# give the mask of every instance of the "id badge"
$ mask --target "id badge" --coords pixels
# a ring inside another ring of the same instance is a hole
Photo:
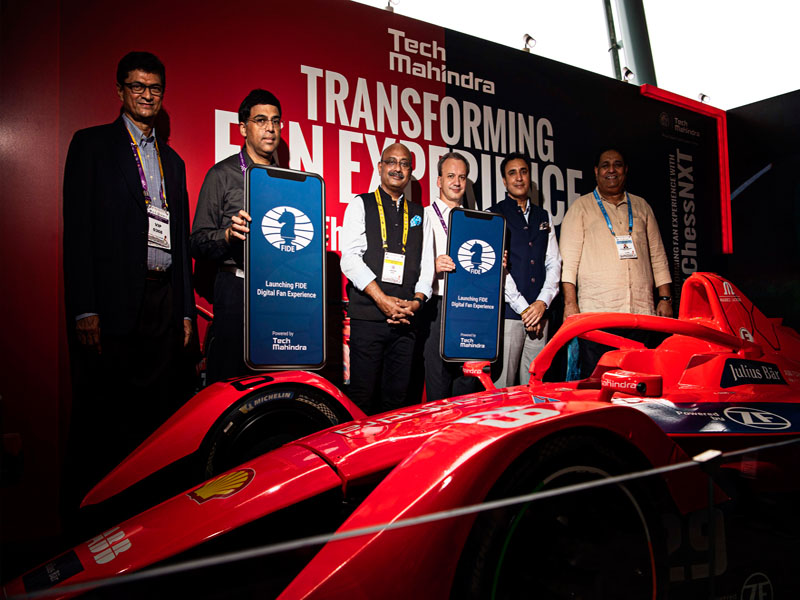
[[[149,219],[148,244],[151,247],[167,250],[171,249],[170,235],[169,212],[161,208],[156,207],[148,203],[147,211]]]
[[[402,285],[405,259],[405,255],[399,253],[385,252],[383,264],[382,282]]]
[[[615,236],[618,253],[620,259],[636,259],[637,256],[631,235],[619,235]]]

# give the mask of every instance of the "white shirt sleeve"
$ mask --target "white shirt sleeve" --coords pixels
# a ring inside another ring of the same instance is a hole
[[[430,218],[427,211],[423,211],[423,242],[420,263],[420,274],[415,286],[415,293],[422,293],[426,299],[430,299],[432,295],[432,286],[435,275],[435,263],[434,234]]]
[[[341,271],[360,292],[372,281],[376,279],[375,275],[363,260],[363,256],[367,249],[367,243],[364,205],[361,196],[356,196],[348,205],[344,213],[343,224],[340,232],[341,254]]]
[[[537,300],[542,300],[549,308],[553,300],[559,293],[559,283],[561,279],[561,274],[562,260],[558,244],[556,240],[555,229],[552,220],[552,216],[548,213],[550,229],[548,238],[548,242],[545,259],[545,264],[546,274],[545,281],[540,292],[537,297]]]
[[[504,295],[506,303],[518,314],[520,314],[529,306],[523,295],[519,292],[514,280],[509,272],[505,270],[505,278]]]

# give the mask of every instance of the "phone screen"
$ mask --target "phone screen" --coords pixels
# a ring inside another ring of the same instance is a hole
[[[501,215],[458,208],[451,210],[448,229],[448,254],[456,264],[455,270],[446,274],[445,281],[440,352],[445,361],[485,360],[495,361],[498,353],[503,287],[503,272],[502,261],[505,238],[505,218]]]
[[[251,216],[250,232],[245,243],[245,362],[253,369],[300,368],[320,368],[325,364],[326,302],[325,277],[325,192],[323,179],[316,174],[260,165],[251,165],[245,174],[245,209]]]

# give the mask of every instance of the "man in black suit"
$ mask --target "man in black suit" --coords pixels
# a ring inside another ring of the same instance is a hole
[[[120,117],[110,124],[79,130],[74,136],[67,155],[64,179],[64,281],[73,383],[73,407],[67,469],[73,494],[84,492],[165,420],[185,399],[180,367],[183,350],[191,336],[194,308],[188,240],[189,213],[184,161],[155,132],[154,121],[161,107],[165,86],[165,69],[158,58],[147,52],[130,52],[118,64],[116,89],[122,104]]]

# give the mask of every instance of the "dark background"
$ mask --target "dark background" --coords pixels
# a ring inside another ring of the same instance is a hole
[[[164,104],[173,146],[186,162],[192,209],[207,169],[214,163],[214,109],[234,110],[250,88],[261,86],[278,91],[288,117],[311,130],[306,113],[306,79],[298,73],[301,64],[338,70],[354,82],[358,77],[432,89],[439,94],[550,119],[554,128],[555,164],[583,172],[578,194],[593,188],[592,162],[600,144],[623,144],[631,162],[629,190],[648,199],[659,218],[669,253],[666,158],[675,146],[696,152],[697,197],[703,199],[700,268],[717,271],[729,278],[770,316],[784,316],[788,324],[798,327],[798,238],[798,156],[793,138],[800,118],[800,92],[729,111],[731,186],[734,190],[767,165],[772,168],[733,200],[733,256],[721,255],[719,243],[719,198],[716,138],[713,119],[642,96],[638,87],[356,3],[317,0],[270,5],[258,19],[248,16],[251,7],[232,7],[205,0],[199,2],[142,0],[134,6],[101,2],[1,0],[0,7],[0,191],[4,212],[0,232],[3,272],[0,383],[0,430],[3,436],[0,490],[0,541],[4,558],[51,555],[47,543],[59,535],[58,504],[59,475],[70,406],[70,384],[65,329],[61,256],[61,185],[67,146],[76,129],[112,121],[120,110],[113,83],[117,61],[126,51],[148,49],[161,57],[168,69],[169,91]],[[403,28],[411,38],[446,42],[448,68],[493,79],[498,84],[495,98],[406,76],[396,78],[386,70],[387,26]],[[316,125],[326,129],[325,160],[329,215],[341,215],[344,205],[338,202],[337,128],[324,122],[322,100]],[[663,112],[688,120],[701,134],[702,142],[672,136],[660,125]],[[353,178],[354,187],[366,187],[372,168],[365,163],[366,148],[357,147],[363,170]],[[555,191],[551,201],[565,200],[562,193]]]

